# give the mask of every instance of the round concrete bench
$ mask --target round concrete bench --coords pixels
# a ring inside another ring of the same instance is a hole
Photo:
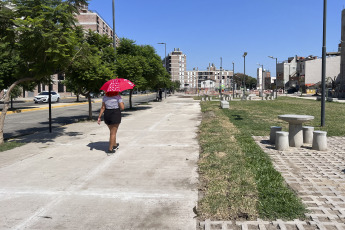
[[[277,131],[276,134],[275,145],[275,149],[280,151],[287,150],[289,147],[289,133],[287,132],[281,131]]]
[[[303,132],[303,143],[312,144],[313,140],[313,135],[314,127],[308,126],[302,126]]]
[[[324,151],[327,150],[327,132],[325,131],[314,131],[313,134],[312,149],[320,151]]]
[[[271,144],[275,144],[276,134],[277,131],[281,131],[282,129],[282,127],[278,126],[271,126],[270,129],[270,142]]]

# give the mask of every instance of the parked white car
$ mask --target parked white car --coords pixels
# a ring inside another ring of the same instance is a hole
[[[47,91],[42,91],[42,92],[38,94],[38,95],[34,97],[34,102],[37,103],[42,102],[47,103],[49,100],[49,92]],[[51,101],[54,102],[59,102],[60,99],[60,95],[54,91],[51,91]]]

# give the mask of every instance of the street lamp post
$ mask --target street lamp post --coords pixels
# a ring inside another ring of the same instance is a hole
[[[233,66],[233,71],[232,84],[233,88],[232,86],[233,95],[233,99],[235,94],[234,89],[234,62],[232,62]]]
[[[222,57],[220,57],[220,66],[219,81],[219,97],[221,101],[222,99]]]
[[[113,25],[113,42],[114,52],[116,56],[116,42],[115,27],[115,0],[112,0],[112,9]]]
[[[164,44],[165,48],[165,68],[167,71],[167,67],[166,54],[166,43],[162,43],[164,42],[160,43],[156,43],[159,44]]]
[[[276,81],[275,85],[276,97],[277,99],[277,80],[278,82],[277,75],[278,77],[277,72],[277,58],[276,58],[272,56],[268,56],[268,57],[276,60]]]
[[[244,69],[243,84],[244,84],[243,87],[243,94],[242,99],[245,99],[245,57],[247,56],[247,52],[244,52],[243,56],[244,58]]]
[[[323,13],[323,37],[322,56],[322,86],[321,105],[321,125],[322,127],[325,126],[325,89],[326,91],[325,84],[326,66],[326,20],[327,4],[327,0],[324,0]]]
[[[262,67],[262,81],[261,90],[262,100],[264,96],[264,76],[263,71],[264,73],[263,66],[264,65],[259,64],[258,65]]]
[[[165,68],[167,72],[167,65],[166,52],[166,43],[162,43],[164,42],[160,43],[156,43],[159,44],[164,44],[165,48],[165,58],[164,56],[165,62]],[[167,94],[166,91],[166,87],[164,87],[165,95],[165,99]]]

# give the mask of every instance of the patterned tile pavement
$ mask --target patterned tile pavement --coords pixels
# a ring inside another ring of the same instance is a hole
[[[275,220],[277,221],[266,221],[258,219],[257,221],[213,221],[207,220],[200,223],[201,229],[209,230],[214,229],[231,229],[235,230],[240,229],[245,230],[250,229],[277,229],[286,230],[295,229],[304,230],[315,229],[328,230],[345,229],[345,137],[327,137],[328,151],[320,151],[312,150],[310,145],[306,144],[299,148],[290,147],[287,151],[278,151],[274,149],[274,146],[269,143],[269,137],[253,137],[257,144],[270,156],[275,167],[282,175],[285,179],[286,183],[294,190],[306,205],[309,211],[306,215],[308,220],[304,221],[299,220],[289,221]]]

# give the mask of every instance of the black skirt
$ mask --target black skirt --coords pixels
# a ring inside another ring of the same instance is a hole
[[[104,116],[104,122],[108,125],[116,124],[120,124],[121,122],[121,111],[118,107],[118,109],[105,109]]]

